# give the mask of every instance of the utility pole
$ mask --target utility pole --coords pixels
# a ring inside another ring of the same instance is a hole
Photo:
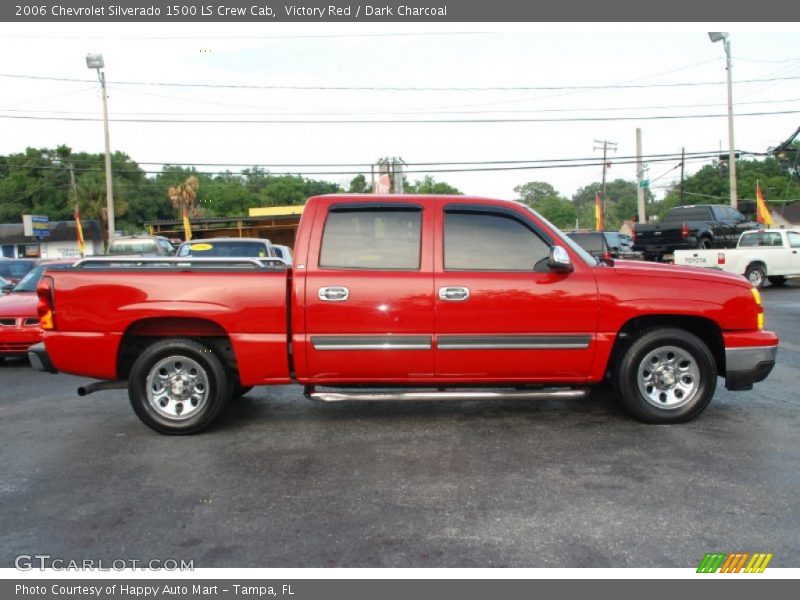
[[[641,128],[636,128],[636,146],[637,160],[636,164],[637,186],[637,197],[638,219],[638,223],[646,223],[646,217],[644,185],[644,166],[642,160],[642,141]]]
[[[392,162],[393,181],[394,187],[394,193],[399,194],[404,194],[404,179],[403,168],[405,164],[402,158],[393,157]]]
[[[609,150],[616,151],[617,147],[616,143],[605,140],[594,140],[594,144],[602,144],[602,146],[595,146],[593,150],[603,150],[603,160],[602,183],[601,210],[603,216],[603,220],[605,223],[606,188],[606,172],[608,167],[607,154]]]
[[[685,159],[685,149],[686,148],[682,147],[681,158],[681,166],[680,189],[680,204],[684,206],[684,181]]]
[[[102,55],[98,54],[87,54],[86,59],[87,68],[96,69],[98,78],[101,85],[101,90],[103,107],[104,129],[105,158],[106,198],[107,221],[108,227],[108,242],[110,243],[115,238],[115,219],[113,189],[109,133],[109,126],[107,102],[107,92],[105,74],[101,69],[104,68],[104,61]]]

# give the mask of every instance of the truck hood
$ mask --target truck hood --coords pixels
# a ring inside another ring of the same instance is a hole
[[[38,298],[36,293],[30,292],[13,292],[0,296],[0,318],[7,317],[35,317],[37,313]]]
[[[678,266],[666,264],[640,261],[622,261],[616,260],[613,267],[618,274],[639,277],[656,277],[674,279],[689,279],[705,281],[715,281],[721,283],[736,285],[742,287],[748,288],[752,285],[742,276],[711,269],[686,266]]]

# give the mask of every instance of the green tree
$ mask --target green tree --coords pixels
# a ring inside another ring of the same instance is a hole
[[[461,191],[445,182],[437,182],[432,175],[427,175],[422,179],[410,184],[404,184],[404,189],[405,193],[420,194],[462,195]]]
[[[359,174],[353,178],[350,182],[348,190],[349,193],[369,193],[371,190],[366,178],[363,174]]]
[[[519,200],[533,207],[545,199],[562,198],[552,185],[546,182],[534,181],[516,186],[513,191],[519,195]]]

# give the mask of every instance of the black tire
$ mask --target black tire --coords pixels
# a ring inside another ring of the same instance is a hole
[[[219,359],[210,348],[197,341],[183,338],[171,338],[156,342],[145,349],[134,364],[129,375],[129,396],[132,407],[139,418],[149,427],[160,433],[172,435],[192,434],[200,431],[213,422],[231,396],[231,386],[225,369]],[[191,397],[185,397],[187,382],[191,383]],[[148,394],[149,390],[153,397],[152,402]],[[170,416],[169,411],[177,411]]]
[[[698,239],[697,248],[700,249],[710,249],[714,246],[711,238],[705,237],[701,237]]]
[[[745,271],[745,276],[755,288],[762,288],[766,280],[766,270],[761,264],[750,264]]]
[[[713,356],[707,345],[699,338],[686,330],[671,328],[658,328],[643,332],[627,347],[612,376],[615,390],[624,408],[632,415],[643,422],[655,424],[679,423],[693,419],[705,409],[715,392],[717,380],[717,367]],[[678,379],[671,390],[661,391],[661,385],[668,376]],[[649,373],[652,382],[649,388],[646,376],[649,366],[658,364],[655,370],[664,369],[659,373]],[[653,356],[663,354],[664,363],[651,363]],[[683,378],[689,381],[689,385],[694,391],[686,393]],[[668,359],[671,352],[673,357],[671,366]],[[684,363],[688,363],[692,368],[684,367]]]
[[[786,282],[786,276],[770,276],[767,278],[771,285],[777,287],[784,286]]]

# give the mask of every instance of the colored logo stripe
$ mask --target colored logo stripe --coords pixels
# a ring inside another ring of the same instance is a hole
[[[773,553],[735,553],[731,554],[719,553],[706,553],[696,571],[698,573],[740,573],[744,567],[744,573],[763,573],[773,556]]]

